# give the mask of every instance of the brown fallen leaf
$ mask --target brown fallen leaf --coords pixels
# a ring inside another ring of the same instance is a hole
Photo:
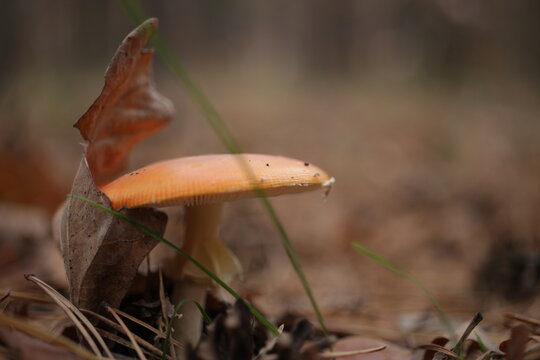
[[[84,139],[88,141],[86,152],[86,156],[94,181],[98,186],[106,183],[122,173],[127,168],[127,156],[134,145],[157,131],[169,123],[174,112],[173,104],[166,98],[157,92],[153,84],[151,67],[153,55],[153,51],[144,49],[151,35],[157,30],[158,19],[148,19],[129,34],[123,41],[113,57],[105,75],[105,85],[100,95],[74,126],[78,128]]]
[[[158,241],[143,233],[132,225],[116,217],[81,200],[69,198],[66,202],[61,222],[59,234],[64,261],[69,283],[70,299],[76,306],[98,312],[102,302],[118,308],[135,276],[139,265],[151,249],[156,245]],[[110,208],[109,199],[94,185],[86,160],[83,158],[73,184],[72,193],[100,203]],[[151,208],[138,208],[122,211],[125,215],[162,235],[164,231],[167,219],[165,214]]]
[[[527,346],[530,340],[530,332],[526,325],[519,325],[511,328],[511,334],[510,339],[505,341],[500,344],[500,350],[506,354],[506,359],[511,360],[520,360],[524,358]]]

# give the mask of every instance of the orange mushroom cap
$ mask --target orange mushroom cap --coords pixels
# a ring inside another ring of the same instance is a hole
[[[309,163],[285,157],[255,154],[222,154],[218,155],[207,155],[179,158],[155,163],[125,175],[100,188],[111,201],[113,208],[148,206],[159,207],[185,205],[199,205],[255,197],[254,188],[262,189],[269,196],[303,192],[323,188],[329,188],[335,180],[321,169]]]

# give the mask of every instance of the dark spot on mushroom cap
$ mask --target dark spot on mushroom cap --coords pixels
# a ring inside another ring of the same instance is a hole
[[[266,166],[269,167],[270,166],[269,163],[266,163]]]
[[[306,166],[309,166],[311,164],[308,162],[304,162],[305,167]]]

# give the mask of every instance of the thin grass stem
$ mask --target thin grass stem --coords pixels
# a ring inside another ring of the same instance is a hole
[[[354,249],[360,253],[368,257],[387,269],[410,282],[417,287],[424,293],[431,303],[434,310],[441,323],[446,329],[452,339],[456,340],[456,335],[455,330],[445,311],[443,310],[442,306],[431,291],[417,278],[406,270],[394,264],[389,260],[380,255],[374,251],[358,243],[354,242],[351,244]]]
[[[119,212],[111,209],[101,204],[86,198],[73,194],[68,194],[69,197],[83,201],[99,209],[107,212],[123,220],[132,225],[147,235],[163,243],[181,255],[185,257],[213,280],[235,298],[245,303],[248,308],[253,315],[276,336],[279,335],[278,329],[265,318],[253,305],[243,298],[232,288],[193,257],[175,245],[147,227]]]
[[[202,113],[216,134],[230,153],[239,154],[243,152],[241,147],[234,137],[214,106],[197,84],[191,77],[180,58],[173,51],[158,30],[154,35],[151,40],[152,45],[154,46],[158,55],[183,86],[192,100],[196,103]],[[322,330],[325,335],[329,335],[324,319],[306,276],[303,271],[300,261],[285,229],[263,190],[254,186],[254,189],[261,201],[280,237],[282,244],[289,259],[299,279],[315,313]],[[135,0],[117,0],[127,13],[137,24],[142,22],[148,17],[139,2]],[[249,180],[253,178],[253,172],[248,164],[242,164],[244,161],[240,160],[242,166]]]

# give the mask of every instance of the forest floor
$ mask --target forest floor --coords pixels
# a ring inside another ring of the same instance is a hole
[[[527,89],[512,83],[492,87],[486,84],[448,90],[418,86],[391,85],[385,86],[345,82],[323,83],[290,82],[281,83],[269,74],[232,71],[224,75],[210,69],[199,79],[241,145],[249,152],[283,155],[315,163],[337,179],[327,200],[313,193],[273,199],[272,201],[293,242],[331,332],[346,335],[366,335],[400,344],[424,344],[445,332],[434,315],[430,300],[414,285],[352,249],[351,242],[357,242],[373,250],[414,275],[433,293],[457,328],[467,324],[478,311],[484,315],[483,327],[488,344],[497,344],[509,336],[504,327],[506,312],[535,317],[539,314],[540,264],[540,183],[539,105]],[[47,78],[36,82],[31,91],[23,81],[15,93],[20,98],[3,101],[0,139],[0,291],[40,293],[23,275],[33,273],[62,292],[67,288],[63,263],[51,234],[50,217],[69,191],[82,152],[81,139],[71,126],[85,110],[101,86],[101,76],[73,76],[46,92]],[[314,313],[281,246],[277,234],[258,202],[254,200],[228,204],[221,232],[223,239],[238,256],[245,270],[244,279],[235,281],[232,285],[270,318],[305,317],[316,323]],[[161,159],[225,151],[197,111],[174,82],[159,75],[159,87],[175,104],[178,113],[169,128],[144,141],[132,154],[133,168]],[[81,91],[68,102],[60,95],[72,86]]]

